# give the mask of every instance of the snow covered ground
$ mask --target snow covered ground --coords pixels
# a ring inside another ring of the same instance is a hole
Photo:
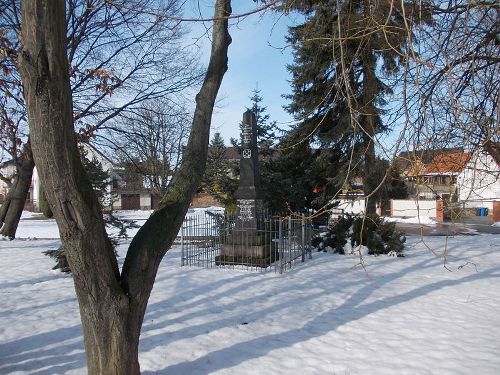
[[[140,346],[140,361],[143,374],[422,374],[500,374],[500,235],[486,235],[443,237],[409,237],[405,258],[365,257],[366,271],[358,265],[359,257],[313,252],[313,259],[282,275],[255,273],[233,270],[180,268],[180,248],[174,247],[163,260],[145,317]],[[54,261],[40,252],[60,246],[55,221],[21,220],[20,232],[22,239],[0,242],[0,374],[85,374],[85,358],[77,304],[71,277],[51,270]],[[119,249],[122,261],[126,247],[125,242]]]

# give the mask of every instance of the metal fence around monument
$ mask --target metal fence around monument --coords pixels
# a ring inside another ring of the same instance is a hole
[[[311,241],[313,230],[311,221],[304,216],[293,216],[285,217],[266,215],[259,218],[259,224],[257,229],[248,229],[234,216],[211,213],[207,211],[203,214],[194,215],[186,217],[180,232],[181,252],[181,266],[194,266],[208,268],[226,268],[265,272],[273,272],[281,273],[292,268],[298,262],[303,262],[311,257]]]

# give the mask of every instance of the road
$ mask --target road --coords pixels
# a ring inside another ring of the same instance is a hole
[[[396,223],[396,228],[409,235],[445,236],[464,235],[474,235],[482,233],[496,234],[500,234],[500,227],[494,227],[490,222],[470,221],[466,222],[455,223],[449,222],[439,223],[432,225],[413,224],[401,223]]]

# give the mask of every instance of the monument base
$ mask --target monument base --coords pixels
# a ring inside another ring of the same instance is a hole
[[[252,258],[265,258],[269,257],[271,252],[269,246],[263,245],[238,245],[234,244],[228,245],[222,245],[221,254],[225,256],[237,257]]]
[[[221,255],[216,258],[216,264],[221,265],[230,265],[235,264],[251,266],[266,267],[276,260],[278,255],[278,247],[276,242],[272,241],[270,233],[265,233],[251,229],[238,229],[226,237],[221,247]]]
[[[273,254],[266,258],[257,258],[240,256],[222,255],[215,257],[215,261],[216,265],[228,266],[229,265],[240,265],[250,267],[259,267],[266,268],[279,259],[279,254],[276,250]]]

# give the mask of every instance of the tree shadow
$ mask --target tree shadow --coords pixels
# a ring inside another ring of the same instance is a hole
[[[208,373],[223,369],[231,368],[251,359],[263,356],[274,350],[290,346],[300,342],[324,335],[346,324],[363,318],[369,315],[388,308],[428,294],[437,290],[477,280],[500,276],[497,269],[494,268],[471,274],[458,279],[438,281],[418,287],[412,290],[366,303],[367,298],[377,289],[373,284],[366,282],[339,306],[328,310],[308,322],[299,328],[275,334],[266,335],[221,349],[213,351],[192,361],[188,361],[169,366],[159,371],[146,371],[142,374],[187,374]],[[145,338],[141,344],[141,349],[149,350],[153,348],[155,341],[159,345],[166,345],[179,339],[183,339],[205,334],[212,330],[237,325],[242,316],[237,316],[186,328],[175,332],[159,334],[155,337]],[[436,266],[436,258],[426,258],[420,262],[390,274],[386,274],[376,282],[378,286],[383,286],[413,272],[420,271],[424,268]],[[289,305],[290,301],[284,301],[279,304],[253,312],[245,316],[246,321],[250,326],[253,321],[274,311],[278,311],[284,305]],[[329,289],[321,292],[311,293],[309,297],[299,299],[301,304],[327,294],[332,294]],[[205,311],[196,312],[202,316]],[[162,328],[160,323],[156,328]]]
[[[76,325],[69,327],[61,328],[51,331],[30,336],[0,344],[0,373],[25,372],[32,374],[46,375],[59,373],[74,369],[85,367],[85,357],[83,346],[82,330],[80,325]]]
[[[29,279],[25,279],[17,281],[0,283],[0,288],[3,289],[12,288],[16,288],[20,287],[24,285],[34,285],[36,284],[54,280],[59,278],[65,275],[59,275],[55,274],[53,275],[49,275],[37,277]]]
[[[55,305],[59,305],[71,302],[76,302],[76,296],[68,298],[64,299],[63,299],[56,302],[49,302],[42,304],[34,306],[32,305],[14,310],[4,311],[0,311],[0,318],[6,317],[10,315],[17,315],[21,314],[28,313],[34,310],[41,310],[41,309],[53,307]]]

